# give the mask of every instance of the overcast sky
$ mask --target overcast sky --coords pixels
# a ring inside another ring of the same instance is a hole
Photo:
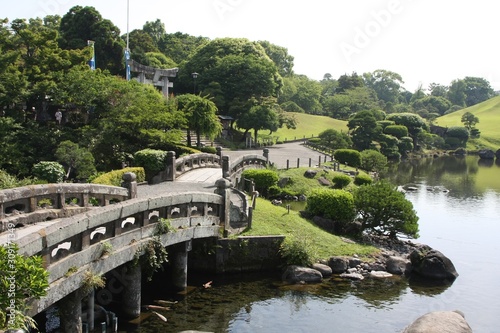
[[[486,0],[464,1],[432,0],[313,0],[307,1],[281,0],[129,0],[129,31],[142,28],[144,22],[159,19],[164,23],[168,33],[181,32],[197,36],[204,36],[212,39],[220,37],[243,37],[254,41],[265,40],[288,49],[289,54],[294,57],[294,73],[307,75],[310,79],[321,80],[326,72],[337,78],[343,74],[371,72],[378,69],[394,71],[402,76],[407,90],[414,91],[421,83],[425,89],[432,82],[448,85],[454,79],[474,76],[486,78],[495,90],[500,90],[500,86],[498,6],[496,1]],[[14,0],[3,6],[0,15],[9,19],[39,17],[57,14],[62,16],[74,5],[95,7],[105,19],[109,19],[118,26],[123,34],[127,32],[127,0]]]

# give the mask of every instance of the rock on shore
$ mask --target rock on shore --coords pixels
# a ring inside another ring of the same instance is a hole
[[[472,333],[472,329],[465,320],[463,313],[456,311],[438,311],[428,313],[418,318],[402,332],[405,333]]]

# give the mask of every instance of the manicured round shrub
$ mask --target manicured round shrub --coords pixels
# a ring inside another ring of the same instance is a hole
[[[269,188],[278,183],[279,179],[278,173],[272,170],[268,169],[247,169],[242,173],[242,177],[244,178],[253,180],[255,183],[255,188],[262,196],[267,197]]]
[[[378,151],[369,149],[361,152],[361,169],[368,171],[376,171],[378,172],[384,170],[387,166],[388,160],[387,162],[387,157]]]
[[[306,210],[313,215],[317,215],[344,224],[352,221],[355,216],[354,202],[353,195],[349,192],[338,189],[325,189],[319,188],[311,191],[307,198],[306,206]]]
[[[52,161],[41,161],[33,166],[32,170],[32,174],[36,177],[43,180],[47,181],[49,183],[59,183],[63,181],[65,174],[64,167],[60,163]]]
[[[335,150],[334,155],[335,160],[339,161],[340,163],[347,164],[352,167],[359,167],[361,164],[361,155],[359,151],[351,149],[339,149]]]
[[[360,174],[354,177],[354,184],[359,186],[363,185],[367,185],[372,184],[373,180],[369,175],[365,174]]]
[[[148,149],[142,149],[144,150],[137,151],[134,155],[134,162],[135,166],[143,167],[146,173],[146,177],[149,181],[151,179],[161,171],[165,169],[165,167],[167,152],[162,150]]]
[[[397,138],[401,138],[407,136],[408,136],[408,129],[406,126],[402,125],[390,125],[386,127],[385,126],[384,133],[390,135],[391,135]]]
[[[333,182],[335,187],[340,189],[345,187],[349,185],[351,183],[352,179],[351,177],[345,174],[337,174],[332,178],[332,182]]]

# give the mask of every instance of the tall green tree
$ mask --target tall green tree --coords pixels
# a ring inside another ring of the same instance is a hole
[[[377,122],[377,118],[375,113],[371,111],[366,111],[357,112],[348,122],[347,126],[348,126],[352,141],[354,145],[358,150],[363,150],[372,148],[372,142],[378,140],[378,139],[382,132],[382,128]]]
[[[228,38],[216,39],[201,47],[185,62],[181,64],[176,87],[177,91],[192,92],[194,83],[196,84],[196,93],[206,94],[208,87],[220,112],[231,116],[236,119],[250,107],[247,103],[252,97],[258,99],[277,95],[282,83],[282,79],[274,62],[270,59],[261,45],[246,39]],[[199,73],[195,83],[191,74],[195,72]],[[216,86],[217,90],[212,88]]]
[[[280,120],[279,115],[277,111],[278,105],[270,101],[263,101],[251,107],[248,111],[241,115],[237,122],[239,128],[245,129],[245,134],[252,129],[254,130],[254,139],[256,143],[258,139],[258,131],[263,130],[268,130],[272,132],[277,130],[280,126]]]
[[[494,95],[494,91],[491,87],[489,82],[483,78],[475,77],[464,77],[466,99],[465,100],[466,106],[471,106],[482,102],[493,97]]]
[[[391,71],[385,70],[377,70],[370,73],[364,73],[363,75],[364,81],[366,86],[373,89],[376,93],[379,99],[384,101],[386,103],[397,103],[401,94],[402,86],[404,82],[401,76],[397,73]]]
[[[197,137],[197,146],[201,148],[201,134],[205,135],[209,137],[213,140],[216,136],[220,134],[222,130],[222,126],[217,114],[217,106],[207,97],[203,97],[199,95],[188,94],[178,98],[186,98],[182,109],[186,114],[188,122],[188,130],[194,130]],[[188,146],[192,143],[188,142]]]
[[[74,6],[61,18],[59,46],[64,49],[82,49],[87,47],[89,40],[94,42],[96,68],[106,70],[115,75],[125,75],[124,53],[125,43],[120,37],[120,29],[107,19],[104,19],[98,11],[94,7],[88,6],[84,7],[80,6]]]
[[[463,107],[466,105],[466,97],[467,97],[465,92],[466,86],[465,82],[462,80],[457,79],[457,80],[452,81],[448,91],[447,96],[448,100],[454,105],[457,105]]]
[[[276,65],[278,69],[279,73],[282,77],[293,76],[294,57],[288,54],[288,50],[284,47],[279,46],[271,43],[267,41],[259,41],[258,43],[263,47],[266,53]]]

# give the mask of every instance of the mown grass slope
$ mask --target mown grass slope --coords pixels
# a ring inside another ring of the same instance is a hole
[[[500,146],[500,96],[497,96],[486,101],[470,107],[445,115],[436,119],[435,124],[443,127],[462,126],[461,118],[464,113],[470,112],[479,118],[479,122],[476,126],[481,133],[480,138],[469,140],[467,148],[470,149],[479,149],[488,148],[496,151]]]
[[[347,121],[340,120],[325,116],[312,115],[303,113],[289,113],[289,114],[294,116],[297,121],[297,129],[288,129],[284,127],[273,133],[270,135],[276,140],[283,141],[288,140],[288,141],[296,139],[315,137],[324,130],[333,128],[338,131],[348,132]],[[260,131],[258,136],[265,136],[269,132],[264,131]]]
[[[242,233],[241,235],[248,236],[281,235],[290,236],[299,239],[309,238],[310,243],[314,244],[318,259],[326,259],[334,255],[344,256],[351,256],[356,254],[362,257],[368,257],[379,252],[379,250],[371,246],[347,242],[340,237],[327,232],[317,226],[311,222],[301,217],[297,211],[290,210],[290,212],[284,207],[274,205],[270,202],[264,199],[258,198],[256,208],[253,213],[253,217],[252,228]]]

